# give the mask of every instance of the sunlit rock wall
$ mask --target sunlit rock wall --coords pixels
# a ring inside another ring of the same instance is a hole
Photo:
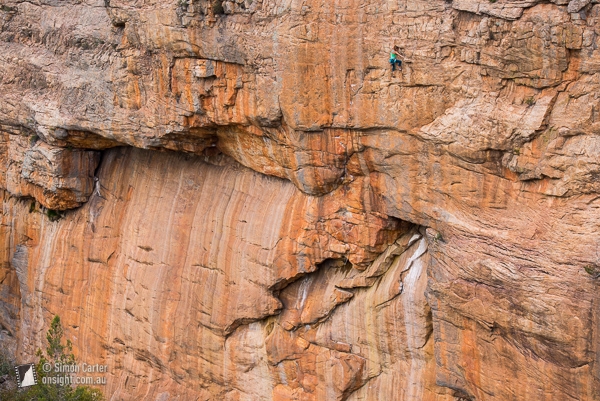
[[[44,1],[6,1],[0,8],[0,186],[4,189],[0,257],[0,340],[26,362],[42,344],[50,317],[60,313],[79,359],[105,361],[112,370],[105,391],[112,399],[349,400],[593,400],[600,398],[599,336],[600,222],[600,54],[598,50],[600,7],[595,1],[408,1],[388,0],[328,2],[290,0],[218,1]],[[387,58],[393,43],[403,48],[403,71],[392,73]]]

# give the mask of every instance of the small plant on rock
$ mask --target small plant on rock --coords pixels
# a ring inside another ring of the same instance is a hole
[[[7,376],[14,376],[14,371],[13,369],[14,363],[4,350],[0,352],[0,377]]]
[[[584,271],[585,269],[586,273],[593,277],[595,279],[596,279],[600,278],[600,269],[598,266],[592,265],[588,265],[584,266]]]
[[[50,209],[46,209],[45,213],[49,220],[53,222],[60,220],[64,216],[63,212],[56,210]]]
[[[14,13],[17,12],[17,8],[15,7],[13,7],[2,4],[1,6],[0,4],[0,10],[6,12],[10,13]]]
[[[50,380],[60,378],[65,373],[57,373],[51,368],[60,364],[62,366],[75,364],[76,360],[72,351],[72,345],[70,341],[63,342],[64,331],[59,316],[54,316],[46,336],[48,346],[44,352],[39,348],[36,354],[40,359],[36,366],[38,384],[21,389],[13,388],[5,390],[0,389],[0,400],[23,401],[101,401],[105,398],[100,390],[87,386],[79,385],[75,387],[68,384],[51,384],[58,380]],[[8,361],[11,373],[13,370],[13,361]],[[5,364],[0,364],[0,369],[5,369]],[[12,380],[16,379],[13,374]]]
[[[427,236],[430,238],[433,243],[445,242],[444,241],[443,235],[438,231],[431,228],[427,228],[426,231]]]

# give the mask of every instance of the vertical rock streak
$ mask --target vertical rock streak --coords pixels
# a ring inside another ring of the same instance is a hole
[[[418,243],[418,248],[408,262],[409,268],[408,272],[403,280],[403,288],[402,297],[404,309],[404,321],[407,338],[407,345],[410,355],[410,375],[408,379],[407,392],[406,400],[419,400],[423,399],[425,380],[423,371],[426,367],[425,359],[426,357],[421,349],[424,347],[422,331],[427,328],[427,322],[422,321],[422,311],[416,310],[424,304],[427,279],[426,268],[421,258],[427,250],[426,238],[421,238]]]

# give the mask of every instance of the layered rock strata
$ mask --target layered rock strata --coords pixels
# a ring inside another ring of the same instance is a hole
[[[289,0],[142,2],[117,0],[10,2],[0,6],[0,154],[3,195],[0,260],[0,340],[26,361],[42,343],[51,315],[60,313],[80,359],[108,363],[112,372],[105,390],[113,399],[341,400],[592,400],[600,398],[598,279],[600,275],[599,126],[600,55],[598,51],[600,7],[595,1],[370,1],[326,2]],[[387,57],[392,44],[403,46],[404,71],[391,74]]]

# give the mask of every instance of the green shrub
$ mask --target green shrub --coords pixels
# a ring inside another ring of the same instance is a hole
[[[60,220],[63,216],[64,217],[63,213],[59,211],[51,209],[46,209],[46,211],[45,213],[49,220],[53,222],[56,221]]]
[[[65,364],[74,364],[76,361],[72,349],[72,344],[69,339],[63,344],[62,338],[64,334],[61,322],[59,316],[55,316],[52,321],[46,336],[48,345],[45,353],[39,348],[36,354],[39,358],[36,368],[39,384],[21,389],[13,389],[4,391],[0,391],[0,400],[25,401],[98,401],[105,400],[100,390],[86,386],[80,386],[74,387],[67,385],[43,384],[43,378],[55,375],[61,376],[65,373],[44,372],[43,365],[49,363],[53,366],[58,363]]]
[[[14,371],[13,369],[14,363],[8,355],[4,352],[0,352],[0,377],[2,376],[9,375],[14,376]],[[1,396],[0,399],[2,399]]]
[[[587,265],[583,267],[587,274],[588,274],[594,278],[600,278],[600,268],[597,266],[591,265]]]
[[[0,4],[0,10],[6,12],[13,13],[17,12],[17,8],[15,7],[13,7],[2,4],[1,6]]]

